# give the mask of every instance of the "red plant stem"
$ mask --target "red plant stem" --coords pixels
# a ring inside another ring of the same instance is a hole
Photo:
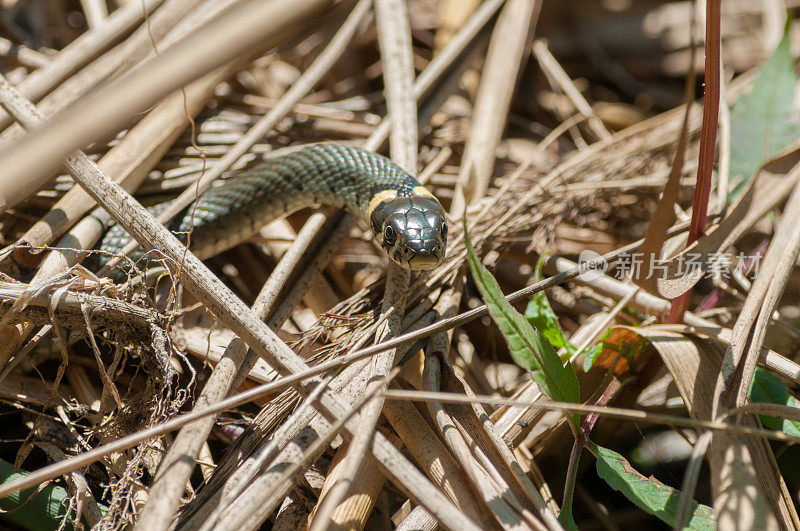
[[[616,395],[622,387],[622,385],[619,380],[614,379],[607,387],[594,405],[599,406],[606,406]],[[600,416],[596,414],[588,414],[581,426],[580,434],[584,442],[588,440],[591,432]]]
[[[706,0],[706,23],[703,121],[701,133],[699,161],[697,175],[697,183],[694,195],[692,215],[687,245],[691,244],[705,233],[707,212],[711,186],[718,125],[720,94],[720,51],[721,31],[720,0]],[[667,322],[674,323],[681,322],[690,300],[692,289],[673,300]]]
[[[708,0],[707,5],[705,72],[704,109],[700,145],[700,151],[697,178],[697,185],[694,196],[692,216],[689,235],[689,244],[695,241],[705,233],[708,203],[710,194],[718,125],[720,94],[720,0]]]

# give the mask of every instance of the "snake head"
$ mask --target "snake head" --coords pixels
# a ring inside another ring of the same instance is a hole
[[[447,225],[443,208],[435,198],[419,196],[389,198],[384,200],[373,209],[370,218],[375,237],[388,254],[390,258],[403,267],[412,270],[428,270],[437,267],[445,257],[447,231]]]

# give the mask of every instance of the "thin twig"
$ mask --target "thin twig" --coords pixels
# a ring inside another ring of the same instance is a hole
[[[24,66],[35,69],[39,69],[47,66],[51,62],[51,58],[44,54],[36,51],[25,46],[16,44],[9,40],[4,38],[0,38],[0,56],[5,57],[12,58]]]
[[[80,0],[81,5],[88,24],[90,28],[102,27],[106,18],[108,17],[108,11],[104,0]]]
[[[631,409],[552,401],[523,401],[478,395],[472,396],[465,396],[453,393],[437,393],[414,391],[388,390],[384,393],[387,399],[398,400],[410,400],[424,402],[436,401],[456,403],[477,403],[493,405],[504,405],[583,414],[596,414],[601,416],[688,428],[713,430],[735,434],[787,442],[798,443],[800,438],[777,430],[771,430],[715,421],[708,421]]]
[[[591,107],[555,58],[551,53],[546,43],[542,40],[538,40],[533,43],[532,49],[534,54],[540,65],[558,85],[558,86],[567,96],[575,107],[579,114],[585,118],[589,127],[596,137],[600,139],[609,138],[611,135],[602,122],[593,111]]]

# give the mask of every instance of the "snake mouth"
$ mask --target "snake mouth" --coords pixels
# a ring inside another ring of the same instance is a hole
[[[410,242],[395,254],[396,260],[405,268],[416,271],[420,271],[433,269],[440,265],[444,258],[444,247],[442,242],[435,240],[433,241],[420,241]]]
[[[410,260],[406,263],[406,267],[411,270],[418,271],[434,269],[436,267],[442,262],[442,257],[436,254],[423,254],[419,253],[412,256]]]

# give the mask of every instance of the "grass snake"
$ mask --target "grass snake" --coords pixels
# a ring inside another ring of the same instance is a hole
[[[362,219],[370,226],[377,241],[393,261],[408,269],[423,270],[435,268],[444,260],[447,234],[447,226],[444,211],[438,200],[412,176],[383,156],[353,147],[329,144],[320,144],[264,161],[242,171],[200,195],[197,202],[167,225],[185,244],[190,230],[189,247],[199,258],[204,259],[231,248],[251,237],[266,224],[296,209],[314,204],[329,205],[344,209]],[[97,247],[101,252],[91,266],[104,265],[132,239],[119,225],[114,225],[106,232]],[[159,204],[149,210],[156,214],[165,207]],[[143,253],[139,251],[132,259],[139,260]]]

